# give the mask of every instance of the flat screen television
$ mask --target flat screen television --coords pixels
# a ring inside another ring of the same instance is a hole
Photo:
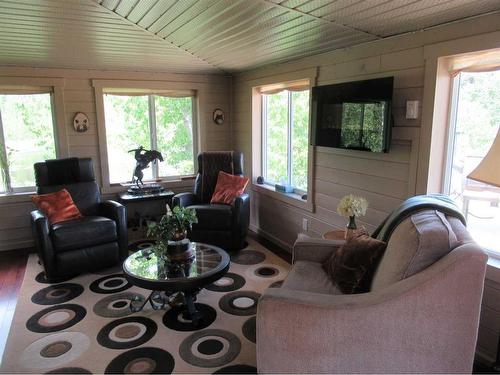
[[[313,145],[328,147],[359,150],[374,152],[388,152],[390,144],[392,120],[391,108],[393,88],[393,77],[384,78],[313,87],[312,92],[312,129],[311,140]]]

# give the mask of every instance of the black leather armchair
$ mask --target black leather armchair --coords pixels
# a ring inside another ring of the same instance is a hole
[[[190,207],[195,209],[198,217],[198,224],[194,224],[189,234],[189,238],[193,241],[203,242],[215,245],[229,251],[240,250],[244,245],[244,240],[248,231],[250,212],[250,204],[249,195],[245,193],[235,199],[233,205],[215,204],[209,204],[214,191],[219,171],[242,176],[243,172],[243,155],[239,152],[227,152],[206,152],[198,154],[198,170],[193,193],[181,193],[174,196],[172,202],[173,206]]]
[[[115,265],[127,257],[128,253],[126,210],[124,206],[114,201],[101,201],[100,191],[95,179],[91,158],[80,158],[72,165],[78,167],[63,176],[59,175],[54,178],[54,173],[50,173],[47,162],[41,162],[34,165],[37,190],[37,194],[44,194],[58,191],[64,188],[71,194],[73,200],[83,216],[82,218],[56,223],[51,225],[43,212],[36,210],[31,213],[32,232],[40,260],[45,270],[46,278],[52,280],[62,277],[75,275],[87,271],[92,271]],[[56,162],[64,163],[66,159],[61,159]]]

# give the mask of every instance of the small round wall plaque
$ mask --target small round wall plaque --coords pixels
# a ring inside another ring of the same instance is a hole
[[[213,119],[214,123],[218,125],[222,125],[223,124],[225,119],[225,115],[223,110],[219,108],[216,108],[213,113]]]
[[[77,112],[74,117],[73,121],[73,125],[76,132],[83,133],[87,131],[90,125],[88,117],[85,113],[79,112]]]

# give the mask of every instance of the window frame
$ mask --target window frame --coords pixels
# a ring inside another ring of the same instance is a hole
[[[292,181],[293,180],[292,176],[293,154],[292,150],[293,146],[293,124],[294,126],[293,117],[293,91],[285,89],[287,93],[287,108],[288,106],[287,115],[287,184],[293,188],[293,193],[301,196],[308,193],[307,191],[293,186]],[[262,104],[261,102],[262,145],[261,150],[262,154],[261,161],[262,159],[262,164],[261,168],[264,179],[264,184],[273,187],[280,182],[267,180],[267,104],[268,106],[267,100],[268,96],[273,94],[262,94],[261,95]],[[311,116],[311,87],[300,91],[309,91],[309,112],[308,135],[308,140],[310,140],[310,134],[311,126],[310,122]],[[309,162],[307,173],[309,176]],[[309,180],[308,182],[308,191],[309,189]]]
[[[262,169],[262,108],[261,89],[271,86],[278,88],[296,86],[296,82],[307,82],[306,86],[310,89],[315,86],[318,75],[318,67],[311,68],[278,74],[270,76],[253,79],[248,82],[251,98],[251,173],[252,179],[251,190],[263,196],[280,201],[288,205],[311,213],[315,213],[314,175],[315,151],[317,147],[312,145],[310,141],[312,132],[311,125],[311,114],[313,110],[312,99],[312,94],[309,98],[309,120],[308,165],[307,174],[308,188],[308,192],[305,196],[292,193],[284,193],[277,191],[274,186],[257,183],[259,176],[263,176]]]
[[[161,176],[159,173],[159,163],[151,163],[152,178],[151,180],[145,179],[144,182],[154,182],[159,179],[162,181],[167,181],[194,175],[196,171],[196,166],[198,150],[197,145],[197,133],[195,125],[195,96],[189,96],[191,101],[192,115],[193,158],[193,173],[187,175]],[[156,96],[158,95],[153,93],[149,94],[146,93],[142,96],[147,96],[148,100],[148,122],[150,134],[150,144],[146,146],[157,151],[158,146],[156,116]],[[110,181],[110,185],[119,185],[129,183],[129,181],[113,182]],[[108,171],[110,166],[109,161],[109,157],[106,160]],[[113,93],[104,92],[103,95],[113,95]],[[107,146],[107,139],[106,144]]]
[[[460,94],[460,86],[462,74],[460,73],[450,78],[448,115],[448,118],[446,130],[447,132],[446,137],[445,152],[443,160],[443,174],[441,190],[442,194],[450,195],[452,171],[453,157],[455,150],[456,127],[457,123],[457,117]],[[481,246],[483,250],[487,253],[489,257],[500,260],[500,252],[484,246]]]
[[[158,92],[182,90],[189,90],[193,92],[193,141],[195,149],[194,171],[196,173],[198,166],[196,154],[206,148],[206,134],[207,130],[205,126],[200,126],[201,122],[201,114],[207,113],[206,105],[202,99],[209,95],[205,83],[193,82],[133,80],[120,80],[92,79],[96,108],[96,115],[98,135],[99,155],[100,160],[105,162],[100,162],[102,192],[105,194],[112,194],[122,192],[124,188],[118,183],[111,184],[109,178],[107,141],[106,134],[104,107],[104,94],[113,90],[122,92],[129,91],[135,93],[144,92],[145,94]],[[163,179],[160,184],[168,183],[169,186],[184,187],[191,186],[194,175],[179,176],[169,179]]]
[[[7,95],[12,94],[19,95],[50,94],[50,106],[52,121],[52,126],[55,158],[65,157],[68,156],[65,127],[61,125],[61,111],[64,115],[64,105],[62,97],[62,88],[64,85],[64,79],[30,79],[22,78],[14,80],[6,80],[5,77],[0,77],[0,95]],[[7,196],[31,193],[36,192],[36,185],[31,186],[12,187],[10,191],[0,192],[0,196]],[[3,119],[0,111],[0,140],[2,145],[5,146],[5,140]],[[0,151],[6,159],[7,156],[6,147],[0,147]]]

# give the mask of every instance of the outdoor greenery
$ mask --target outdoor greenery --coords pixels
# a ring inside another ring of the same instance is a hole
[[[191,97],[178,98],[174,97],[154,96],[154,105],[156,128],[156,146],[154,140],[151,136],[149,112],[149,96],[123,96],[106,94],[104,98],[110,183],[130,181],[135,163],[134,154],[127,152],[141,145],[148,149],[156,149],[162,153],[164,161],[159,163],[159,177],[184,175],[194,173],[193,125],[192,114],[193,110]],[[144,180],[152,178],[152,167],[144,170]]]
[[[2,184],[0,191],[7,191],[18,188],[35,186],[33,163],[56,157],[51,101],[51,94],[5,95],[0,95],[0,103],[1,129],[3,133],[4,141],[0,146],[0,164],[2,171]]]
[[[484,157],[491,146],[500,126],[500,71],[495,72],[475,73],[464,73],[460,74],[459,99],[456,124],[456,134],[460,139],[456,145],[456,151],[457,155],[466,156],[479,156]]]
[[[374,152],[383,152],[383,133],[384,119],[385,103],[343,103],[342,108],[342,118],[341,143],[343,147],[364,149],[368,149]]]
[[[469,174],[478,164],[486,154],[490,148],[500,127],[500,71],[494,72],[472,73],[461,73],[459,77],[459,85],[455,127],[455,134],[452,152],[452,170],[449,190],[449,194],[460,199],[465,181],[465,176]]]
[[[307,179],[309,130],[309,90],[299,91],[289,91],[285,90],[275,94],[264,95],[266,112],[264,115],[266,119],[266,142],[264,146],[266,169],[265,180],[271,183],[291,184],[295,188],[307,191]],[[288,143],[289,125],[291,137],[291,149],[288,153]],[[288,176],[288,166],[289,162],[291,167],[292,175]],[[289,111],[291,111],[291,124],[289,124]],[[291,100],[291,108],[289,108],[289,96]]]

